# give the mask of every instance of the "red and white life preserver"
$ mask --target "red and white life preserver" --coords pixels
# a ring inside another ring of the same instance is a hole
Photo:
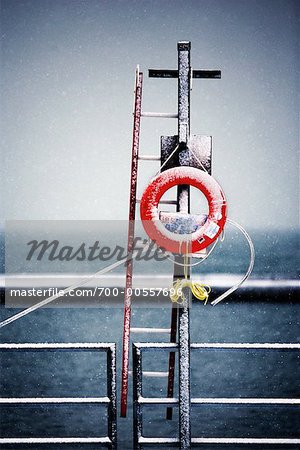
[[[226,220],[226,213],[227,207],[225,195],[216,180],[206,172],[192,167],[181,166],[166,170],[154,178],[145,190],[140,203],[140,213],[142,222],[145,230],[148,235],[158,246],[171,252],[183,254],[188,253],[195,253],[207,247],[217,239],[224,227]],[[208,202],[209,207],[209,211],[207,219],[204,224],[191,234],[177,234],[167,230],[159,218],[158,204],[164,193],[169,189],[178,185],[189,185],[198,188],[205,196]]]

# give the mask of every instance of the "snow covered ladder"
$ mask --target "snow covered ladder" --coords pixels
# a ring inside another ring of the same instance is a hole
[[[158,78],[178,78],[178,113],[148,113],[141,111],[143,74],[137,67],[135,87],[131,179],[131,185],[129,207],[128,253],[132,253],[134,238],[136,205],[138,201],[136,196],[137,188],[138,160],[160,160],[162,170],[180,166],[190,166],[211,172],[211,136],[198,136],[190,134],[190,92],[193,78],[217,79],[221,77],[221,72],[217,70],[192,70],[190,60],[190,53],[191,43],[187,41],[182,41],[177,44],[178,56],[178,70],[149,69],[149,77]],[[190,289],[187,289],[186,294],[187,301],[179,308],[173,305],[171,316],[170,342],[175,344],[177,340],[176,336],[178,326],[179,358],[179,386],[185,410],[185,419],[180,421],[180,428],[182,436],[181,449],[189,449],[191,440],[190,433],[190,355],[189,306],[191,299]],[[146,117],[169,118],[178,118],[178,134],[174,136],[161,136],[161,157],[148,155],[139,157],[140,120],[142,116]],[[131,299],[132,287],[133,264],[129,262],[126,273],[126,283],[124,307],[124,320],[121,401],[121,416],[125,417],[127,412],[129,350],[130,346]],[[180,200],[185,192],[188,199],[188,213],[189,211],[189,186],[177,186],[177,199],[167,203],[176,204],[176,212],[186,211],[186,205]],[[175,352],[171,352],[169,356],[169,363],[167,397],[173,398],[174,382]],[[183,270],[179,264],[175,264],[173,275],[174,279],[183,278]],[[167,419],[172,419],[172,401],[167,409]],[[176,262],[183,263],[183,257],[178,257]],[[189,148],[193,149],[192,153]]]
[[[108,418],[107,423],[107,427],[108,431],[107,436],[101,437],[54,437],[0,438],[0,445],[10,446],[11,445],[46,444],[46,449],[48,444],[95,444],[96,447],[103,446],[109,449],[114,450],[117,448],[116,409],[116,344],[112,343],[10,343],[0,344],[0,351],[19,351],[24,352],[31,351],[35,352],[40,351],[95,351],[106,352],[107,356],[107,395],[103,397],[70,397],[64,398],[60,397],[50,398],[43,397],[23,398],[0,398],[0,405],[17,405],[42,404],[47,405],[84,404],[93,404],[106,405]]]
[[[143,408],[148,406],[155,405],[175,406],[179,407],[179,417],[184,421],[187,413],[183,393],[179,391],[179,398],[161,398],[153,397],[149,398],[143,397],[143,374],[145,373],[142,369],[142,353],[146,351],[161,351],[174,352],[180,350],[180,345],[173,343],[169,344],[165,343],[137,343],[133,345],[133,407],[134,417],[133,421],[134,439],[134,450],[142,450],[145,446],[157,447],[162,446],[186,448],[203,444],[220,445],[221,450],[226,445],[243,445],[260,445],[260,448],[265,448],[265,445],[294,446],[299,449],[300,439],[294,438],[262,438],[241,437],[237,438],[233,437],[214,437],[191,437],[189,443],[186,442],[186,436],[182,433],[182,429],[179,429],[179,437],[143,437]],[[294,343],[220,343],[200,343],[198,344],[191,344],[190,348],[194,350],[198,349],[207,350],[249,351],[253,350],[266,351],[300,351],[300,344]],[[257,405],[273,405],[290,406],[288,405],[300,406],[300,399],[296,398],[239,398],[191,398],[191,405],[194,407],[200,407],[205,404],[236,405],[242,405],[246,406]]]

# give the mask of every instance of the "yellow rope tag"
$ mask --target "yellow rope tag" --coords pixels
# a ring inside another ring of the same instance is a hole
[[[186,278],[184,279],[179,279],[173,283],[173,287],[170,290],[170,297],[171,301],[179,304],[183,304],[185,299],[183,292],[183,287],[189,287],[194,297],[201,301],[204,301],[205,306],[208,300],[209,294],[211,290],[210,286],[193,281]]]

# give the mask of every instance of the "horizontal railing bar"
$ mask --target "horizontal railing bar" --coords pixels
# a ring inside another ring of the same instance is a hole
[[[130,330],[131,332],[136,333],[170,333],[170,328],[151,328],[143,327],[132,327]]]
[[[166,118],[178,118],[178,114],[176,113],[172,113],[154,112],[142,112],[141,115],[143,117],[149,117]]]
[[[101,351],[101,350],[105,351],[113,349],[116,345],[113,343],[21,343],[2,343],[0,346],[0,350],[30,350],[34,351],[47,349],[50,350],[54,349],[55,350],[88,350],[86,351],[94,350]]]
[[[168,398],[144,397],[140,396],[142,397],[139,397],[138,403],[145,405],[154,405],[152,404],[159,405],[168,405],[166,406],[173,405],[177,405],[178,403],[178,399],[176,398]]]
[[[156,444],[160,445],[173,444],[179,444],[179,439],[175,438],[160,438],[140,437],[139,440],[139,444],[147,444],[151,445]]]
[[[300,349],[300,343],[191,343],[191,349],[235,349],[248,350],[252,349],[279,350],[296,350]],[[153,343],[135,343],[134,345],[142,350],[174,350],[178,349],[178,344],[168,343],[159,343],[155,342]]]
[[[138,159],[141,160],[151,160],[155,161],[155,160],[159,161],[161,160],[161,156],[153,155],[139,155]]]
[[[192,349],[205,348],[209,348],[232,349],[300,349],[300,343],[195,343],[190,345]]]
[[[78,444],[90,444],[94,443],[99,444],[111,444],[111,440],[107,437],[91,438],[85,438],[81,437],[77,438],[73,437],[63,438],[65,437],[57,438],[48,438],[0,438],[0,444],[57,444],[73,444],[71,443]]]
[[[192,438],[192,444],[274,444],[281,445],[279,444],[290,445],[295,445],[300,443],[300,439],[280,438]]]
[[[35,398],[0,398],[0,404],[88,404],[93,403],[102,404],[106,404],[110,403],[110,399],[107,397],[55,397],[51,398],[43,397],[37,397]]]
[[[278,398],[191,398],[191,405],[214,404],[239,404],[250,405],[255,404],[259,405],[261,404],[270,405],[274,404],[283,405],[300,405],[300,399]],[[175,405],[179,403],[177,398],[143,397],[142,396],[138,399],[140,404],[149,405],[155,404],[160,405]]]
[[[210,404],[246,404],[244,405],[251,404],[267,404],[265,405],[278,404],[289,405],[296,404],[300,405],[300,399],[284,398],[195,398],[190,400],[193,405]]]
[[[174,343],[157,343],[139,342],[133,344],[134,346],[143,351],[151,350],[149,351],[156,350],[170,350],[174,351],[178,350],[178,344]]]
[[[191,440],[192,444],[269,444],[282,445],[280,444],[289,445],[295,445],[300,443],[300,439],[280,438],[192,438]],[[174,444],[179,444],[179,439],[175,438],[156,438],[140,437],[139,444],[150,445],[154,445],[156,444],[161,445]]]

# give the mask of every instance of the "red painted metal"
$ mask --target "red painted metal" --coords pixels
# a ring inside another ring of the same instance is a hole
[[[131,254],[133,250],[135,225],[136,200],[138,161],[141,111],[142,89],[143,75],[137,66],[135,85],[134,98],[134,114],[133,127],[132,150],[131,178],[129,208],[128,241],[128,254]],[[128,392],[128,376],[129,358],[130,336],[131,312],[131,307],[132,299],[130,293],[131,293],[132,283],[133,261],[129,260],[127,263],[126,272],[126,283],[124,303],[124,315],[123,338],[122,372],[121,385],[121,417],[126,417]]]
[[[142,196],[140,204],[140,213],[144,229],[148,235],[158,246],[176,254],[195,253],[207,247],[214,242],[223,230],[226,220],[227,205],[225,195],[217,181],[209,174],[201,170],[192,167],[182,166],[169,169],[156,176],[147,187]],[[209,211],[206,222],[198,228],[196,231],[187,235],[177,235],[164,229],[158,218],[158,208],[159,200],[168,189],[180,185],[188,185],[193,186],[200,190],[206,197],[209,207]]]

